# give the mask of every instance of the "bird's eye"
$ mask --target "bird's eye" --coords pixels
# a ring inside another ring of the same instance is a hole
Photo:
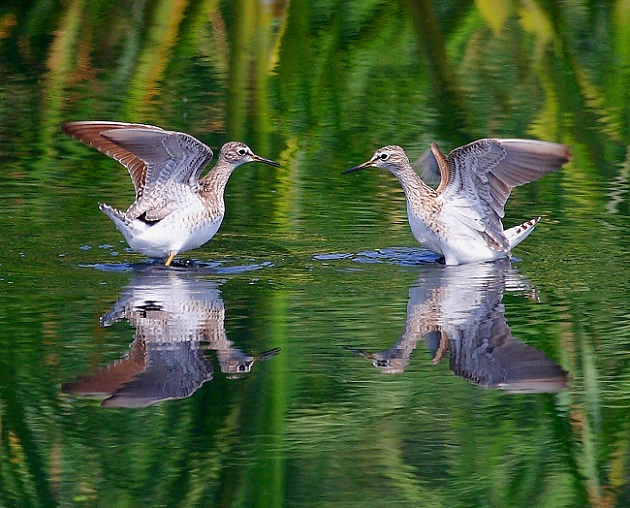
[[[382,153],[379,155],[379,159],[383,161],[385,161],[389,158],[389,154],[387,153]]]
[[[247,152],[246,149],[242,148],[239,148],[237,151],[238,155],[242,156],[246,155]]]

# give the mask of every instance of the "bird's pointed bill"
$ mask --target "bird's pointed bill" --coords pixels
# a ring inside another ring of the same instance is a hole
[[[375,358],[373,353],[371,353],[362,349],[353,348],[349,346],[342,346],[342,349],[351,352],[360,356],[371,360]]]
[[[259,355],[256,358],[256,360],[260,361],[269,359],[273,357],[278,354],[281,350],[280,348],[274,348],[263,352]]]
[[[278,162],[268,159],[262,157],[255,154],[254,155],[253,157],[255,162],[260,162],[271,166],[278,167],[281,165]]]
[[[343,171],[342,174],[347,174],[355,172],[366,168],[373,167],[374,165],[374,158],[373,158],[364,163],[359,165]]]

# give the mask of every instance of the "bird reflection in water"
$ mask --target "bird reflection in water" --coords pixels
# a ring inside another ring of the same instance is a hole
[[[537,298],[535,288],[511,266],[508,259],[474,265],[438,267],[426,271],[410,290],[405,333],[392,347],[384,351],[372,352],[348,347],[344,348],[368,359],[384,373],[401,373],[408,364],[411,355],[419,340],[424,340],[436,365],[448,352],[450,368],[456,375],[484,388],[497,388],[512,392],[558,392],[566,387],[568,374],[541,351],[513,337],[504,314],[503,291],[519,291]]]
[[[227,337],[224,326],[224,304],[216,285],[210,282],[169,273],[137,276],[108,313],[101,317],[100,326],[108,326],[124,318],[136,329],[127,357],[101,368],[95,375],[84,376],[62,386],[62,391],[67,394],[104,398],[102,405],[106,407],[145,407],[165,400],[189,397],[205,382],[213,378],[212,360],[203,353],[208,349],[215,352],[222,373],[231,378],[240,377],[251,371],[254,362],[274,357],[280,350],[275,348],[256,356],[248,354],[237,348]]]

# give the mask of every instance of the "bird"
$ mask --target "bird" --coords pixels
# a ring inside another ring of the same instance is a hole
[[[188,398],[205,383],[214,378],[213,360],[205,354],[206,350],[214,351],[221,371],[228,379],[236,379],[249,373],[256,362],[270,359],[281,351],[277,347],[256,355],[243,351],[228,337],[225,327],[225,308],[218,284],[204,279],[188,277],[178,271],[154,269],[140,273],[132,277],[128,285],[108,312],[101,316],[98,326],[107,327],[125,319],[133,329],[133,338],[126,356],[99,368],[95,374],[81,375],[73,381],[62,384],[62,392],[69,395],[103,398],[102,407],[145,407],[170,399]]]
[[[430,150],[441,176],[437,189],[427,186],[413,169],[406,154],[400,146],[392,145],[379,148],[370,160],[342,172],[346,174],[372,167],[388,170],[400,181],[406,197],[409,224],[416,240],[426,248],[440,256],[440,261],[448,265],[487,262],[511,256],[512,250],[532,232],[540,217],[529,220],[507,230],[503,229],[504,206],[513,188],[538,179],[547,174],[559,169],[571,159],[571,148],[565,145],[538,140],[485,138],[477,140],[453,150],[447,156],[441,152],[436,143],[432,143]]]
[[[504,258],[495,262],[443,267],[438,270],[425,270],[409,290],[405,331],[389,349],[373,352],[346,346],[342,348],[367,359],[384,374],[400,374],[406,369],[417,345],[424,343],[430,353],[432,363],[437,364],[448,354],[450,370],[457,375],[483,388],[497,388],[511,392],[554,393],[566,388],[569,376],[567,372],[543,352],[513,336],[505,315],[504,294],[510,292],[538,301],[538,289],[514,269],[509,259]]]
[[[212,149],[189,134],[167,130],[151,125],[106,121],[78,121],[62,124],[62,132],[110,156],[127,168],[135,189],[136,198],[125,212],[105,203],[99,203],[99,209],[110,218],[133,250],[151,258],[166,259],[165,265],[170,267],[176,255],[199,247],[211,239],[217,232],[225,214],[224,191],[229,177],[238,166],[250,162],[259,162],[279,168],[279,163],[256,155],[246,144],[239,142],[226,142],[220,150],[215,167],[200,179],[201,172],[213,157]]]

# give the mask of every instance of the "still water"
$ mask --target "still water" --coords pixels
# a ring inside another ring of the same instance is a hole
[[[628,266],[630,191],[630,1],[597,2],[261,1],[172,0],[47,2],[34,0],[0,7],[0,243],[0,506],[269,506],[620,507],[630,505],[630,273]],[[403,193],[393,176],[373,169],[343,177],[340,172],[366,160],[380,146],[399,143],[415,161],[434,140],[445,150],[487,136],[538,138],[572,145],[574,158],[562,171],[515,190],[506,207],[506,227],[542,215],[534,233],[516,249],[513,261],[446,268],[416,243],[408,227]],[[226,218],[216,237],[169,269],[130,251],[113,225],[97,208],[100,201],[126,209],[134,190],[124,167],[60,133],[63,121],[99,119],[147,123],[192,134],[216,150],[231,138],[247,142],[257,154],[281,162],[280,169],[251,163],[236,170],[226,188]]]

